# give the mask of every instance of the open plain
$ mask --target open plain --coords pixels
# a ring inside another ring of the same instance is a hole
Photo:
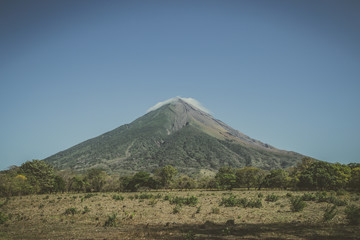
[[[8,201],[4,198],[0,199],[3,222],[0,226],[0,239],[148,239],[299,239],[360,239],[360,228],[349,224],[345,214],[345,208],[349,205],[360,206],[359,195],[348,193],[344,193],[338,196],[334,192],[326,194],[337,200],[336,212],[332,219],[325,221],[324,216],[325,210],[333,205],[327,202],[311,201],[305,201],[306,205],[302,211],[296,212],[292,211],[291,200],[297,196],[315,196],[316,192],[268,191],[154,191],[138,193],[70,193],[11,197]],[[262,204],[257,206],[229,206],[230,201],[245,199],[249,202],[253,201]]]

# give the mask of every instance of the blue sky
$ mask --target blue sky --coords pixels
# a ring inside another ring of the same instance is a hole
[[[130,122],[146,113],[147,109],[159,102],[177,96],[195,98],[211,111],[215,117],[250,136],[279,148],[294,151],[330,162],[359,162],[360,124],[360,2],[347,0],[287,1],[231,1],[225,0],[207,1],[42,1],[0,0],[0,169],[6,169],[12,165],[19,165],[27,160],[42,159],[83,141]]]

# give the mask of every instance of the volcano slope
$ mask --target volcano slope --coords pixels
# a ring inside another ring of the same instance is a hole
[[[150,171],[166,165],[172,165],[182,172],[193,174],[209,171],[214,172],[223,166],[229,166],[237,168],[248,166],[252,166],[264,169],[286,168],[296,165],[304,156],[294,152],[281,150],[245,135],[213,117],[208,113],[193,105],[184,99],[180,98],[174,98],[167,101],[167,103],[154,109],[131,123],[123,125],[113,130],[69,148],[45,159],[46,162],[59,169],[71,169],[77,171],[83,171],[93,167],[105,169],[108,173],[126,173],[140,171]]]

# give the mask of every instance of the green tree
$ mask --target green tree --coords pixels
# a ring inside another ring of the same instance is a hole
[[[2,173],[0,173],[0,196],[2,197],[9,196],[13,195],[11,193],[10,185],[11,187],[11,178],[8,174]]]
[[[351,177],[351,169],[347,166],[339,163],[335,164],[320,161],[316,161],[311,164],[307,169],[300,174],[298,186],[303,189],[334,190],[345,188],[349,182]]]
[[[85,190],[86,184],[84,180],[81,176],[76,175],[76,176],[73,177],[70,182],[71,182],[70,185],[69,189],[72,191],[80,192],[84,192]]]
[[[132,178],[131,176],[123,176],[119,178],[119,190],[122,191],[127,191],[131,190],[129,188],[129,183],[131,182]]]
[[[156,174],[160,179],[161,185],[166,188],[169,187],[174,178],[177,174],[178,173],[177,169],[170,165],[168,165],[162,168],[158,169],[157,168]]]
[[[215,177],[216,180],[220,188],[230,190],[235,186],[236,182],[236,178],[235,171],[233,168],[229,167],[221,167]]]
[[[40,193],[49,193],[54,191],[55,178],[54,169],[43,161],[38,160],[34,160],[32,161],[28,161],[21,165],[19,169],[19,174],[23,175],[26,177],[30,184],[35,190],[35,192]]]
[[[356,167],[351,169],[351,175],[350,184],[349,184],[351,188],[357,191],[360,191],[360,167]]]
[[[175,187],[179,189],[194,189],[196,187],[196,183],[193,178],[190,177],[186,175],[183,175],[176,179],[175,183]]]
[[[64,192],[66,189],[66,183],[64,179],[60,176],[59,175],[55,175],[54,184],[54,191],[57,192]]]
[[[282,169],[277,169],[275,170],[271,170],[269,175],[266,176],[265,180],[266,184],[268,187],[277,188],[281,188],[286,189],[288,186],[291,180],[289,177],[289,173]]]
[[[84,181],[88,183],[87,186],[87,191],[89,191],[100,192],[105,183],[106,173],[106,172],[101,169],[94,168],[87,171]]]
[[[236,177],[236,182],[238,186],[244,186],[248,188],[248,190],[252,187],[256,187],[260,188],[263,181],[264,181],[265,173],[264,171],[258,168],[254,167],[243,167],[245,168],[237,169],[235,173]]]
[[[144,172],[142,171],[137,173],[131,178],[131,179],[128,183],[126,187],[126,189],[132,191],[136,191],[140,188],[149,187],[150,175],[148,172]]]

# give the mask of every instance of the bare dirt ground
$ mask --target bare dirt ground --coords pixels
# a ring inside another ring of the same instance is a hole
[[[164,192],[129,193],[61,194],[37,195],[18,197],[12,197],[0,210],[8,218],[6,222],[0,225],[0,239],[136,239],[289,239],[360,239],[360,227],[349,225],[344,212],[345,206],[337,206],[337,214],[330,222],[324,222],[323,218],[324,212],[329,203],[309,201],[302,212],[292,212],[288,193],[301,196],[304,192],[270,191],[188,191],[169,191]],[[228,198],[232,194],[238,198],[261,199],[262,203],[262,208],[225,207],[220,205],[222,198]],[[177,206],[168,200],[177,196],[182,197],[195,196],[198,200],[195,206]],[[359,196],[348,193],[335,198],[344,200],[349,204],[360,205]],[[265,201],[266,196],[271,194],[279,195],[279,200],[275,202]],[[0,203],[6,200],[0,199]],[[259,197],[260,192],[263,196]]]

